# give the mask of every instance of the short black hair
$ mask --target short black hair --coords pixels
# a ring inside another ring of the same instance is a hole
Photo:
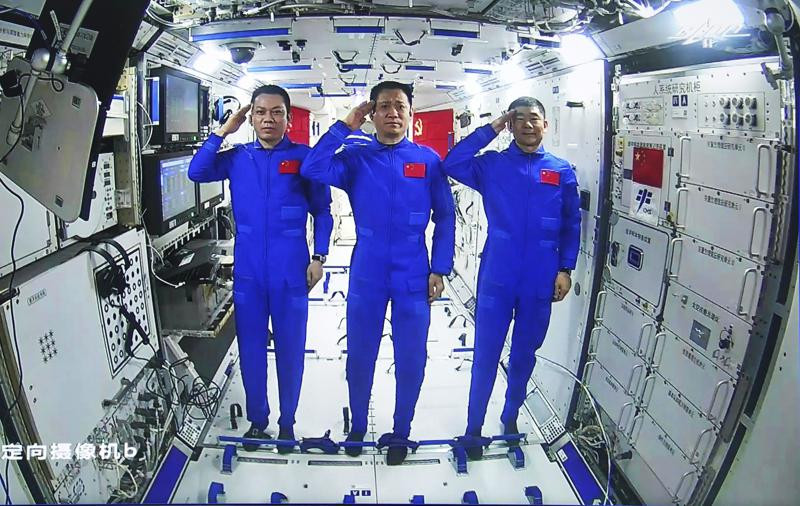
[[[546,116],[545,109],[542,103],[538,99],[528,96],[523,96],[518,98],[511,102],[508,109],[509,111],[517,107],[530,107],[538,109],[541,113],[543,120]]]
[[[412,101],[413,89],[411,85],[406,84],[395,81],[383,81],[372,87],[370,94],[370,101],[376,101],[381,91],[398,89],[402,91],[408,98],[409,105],[412,105]]]
[[[263,85],[255,89],[252,94],[251,103],[252,105],[254,103],[257,97],[263,94],[278,95],[282,97],[286,107],[288,113],[291,109],[291,104],[289,95],[286,90],[279,86],[269,84],[271,85]]]

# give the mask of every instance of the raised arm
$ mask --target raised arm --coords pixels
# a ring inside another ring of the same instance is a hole
[[[344,121],[338,121],[331,126],[326,134],[322,136],[306,157],[300,169],[301,175],[314,182],[334,186],[347,191],[348,179],[347,148],[339,150],[348,135],[363,124],[368,113],[372,108],[372,102],[364,102],[350,112]]]
[[[512,110],[502,115],[491,123],[478,128],[474,132],[463,139],[449,152],[442,165],[444,173],[463,184],[480,191],[484,174],[488,166],[488,161],[485,155],[477,156],[478,152],[491,142],[506,126],[514,111]]]
[[[202,183],[222,180],[228,177],[234,154],[234,150],[217,153],[225,136],[236,131],[246,119],[246,115],[250,108],[249,104],[230,116],[226,123],[209,136],[191,160],[187,176],[193,181]]]

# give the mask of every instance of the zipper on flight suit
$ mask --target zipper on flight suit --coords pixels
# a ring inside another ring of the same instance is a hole
[[[391,178],[390,195],[389,217],[388,238],[389,254],[388,256],[390,261],[387,275],[388,279],[388,286],[391,287],[391,281],[392,269],[394,260],[392,242],[393,214],[393,210],[395,203],[395,178],[394,153],[395,145],[388,147],[389,153],[389,161],[390,169],[389,173]]]
[[[266,221],[264,242],[265,246],[264,251],[265,256],[264,259],[265,265],[269,265],[268,260],[268,253],[270,245],[269,236],[271,225],[271,216],[269,211],[271,192],[271,178],[272,174],[271,165],[271,161],[272,149],[261,148],[266,152],[266,169],[265,173],[266,183],[265,221]],[[265,280],[268,284],[269,280]]]
[[[524,207],[525,211],[525,228],[522,243],[523,241],[523,257],[522,255],[523,265],[527,260],[527,251],[529,232],[530,210],[531,193],[534,187],[534,181],[532,181],[532,171],[531,169],[532,155],[525,152],[526,160],[526,167],[528,180],[527,189],[527,196]]]

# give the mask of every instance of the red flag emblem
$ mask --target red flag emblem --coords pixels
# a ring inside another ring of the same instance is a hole
[[[653,187],[661,188],[663,175],[664,150],[660,149],[634,147],[633,151],[632,174],[632,180],[637,183]]]
[[[547,169],[540,169],[540,182],[544,184],[556,185],[557,187],[560,183],[560,174],[558,171]]]
[[[279,167],[279,174],[299,174],[300,160],[285,160],[280,162]]]
[[[414,178],[424,178],[426,173],[426,163],[413,163],[409,162],[404,164],[404,176]]]

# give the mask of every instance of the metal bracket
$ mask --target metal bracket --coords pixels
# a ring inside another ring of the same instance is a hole
[[[479,504],[478,498],[476,492],[472,490],[464,492],[462,497],[461,504],[474,505]]]
[[[525,495],[527,500],[530,505],[543,505],[543,498],[541,490],[538,486],[529,486],[525,488]]]
[[[220,495],[224,495],[225,493],[223,484],[218,482],[211,482],[209,486],[207,497],[207,504],[219,504],[218,497]]]
[[[224,449],[221,472],[224,474],[232,474],[233,459],[236,455],[236,444],[227,444]]]
[[[463,475],[467,474],[467,456],[465,448],[461,446],[455,446],[452,448],[453,460],[453,464],[457,475]]]
[[[517,446],[509,448],[507,452],[507,457],[511,464],[514,469],[523,469],[525,466],[525,460],[524,453],[521,447]]]

